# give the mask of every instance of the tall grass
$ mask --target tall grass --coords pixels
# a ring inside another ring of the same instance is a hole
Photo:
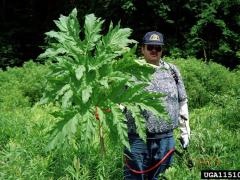
[[[50,152],[45,151],[49,138],[48,132],[51,128],[53,124],[54,118],[51,114],[56,107],[52,104],[42,106],[37,103],[41,96],[45,81],[44,75],[48,73],[48,65],[39,65],[32,62],[28,62],[21,68],[11,68],[6,71],[0,72],[0,161],[0,179],[100,179],[123,179],[123,162],[122,147],[118,144],[106,140],[107,153],[104,158],[100,153],[100,149],[97,145],[88,149],[78,136],[74,138],[67,144]],[[181,149],[179,141],[176,148],[184,154],[181,156],[175,155],[175,160],[173,165],[164,175],[169,179],[200,179],[200,170],[213,169],[220,170],[226,169],[231,170],[240,169],[240,143],[239,145],[240,137],[239,130],[240,126],[239,91],[240,87],[239,83],[240,71],[238,70],[231,72],[227,69],[215,63],[206,64],[198,60],[193,59],[180,59],[173,61],[181,70],[189,97],[190,109],[190,124],[192,131],[190,146],[186,152]],[[193,162],[193,167],[188,166],[191,159]],[[175,133],[176,137],[179,137],[178,129]]]

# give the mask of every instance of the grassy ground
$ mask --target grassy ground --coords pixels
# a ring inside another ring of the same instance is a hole
[[[51,104],[41,106],[37,104],[44,89],[44,76],[48,71],[47,66],[39,65],[30,62],[21,68],[13,68],[0,73],[0,150],[0,179],[105,179],[123,179],[122,166],[123,168],[122,146],[118,144],[112,144],[106,141],[107,153],[103,158],[100,152],[96,139],[95,145],[90,148],[86,148],[84,144],[76,138],[71,139],[68,144],[64,145],[60,148],[47,153],[46,148],[49,141],[49,136],[47,133],[54,124],[55,120],[50,114],[56,107]],[[240,169],[240,145],[238,142],[240,141],[239,84],[239,71],[231,72],[221,66],[214,64],[207,65],[197,60],[192,59],[190,60],[179,60],[175,62],[181,69],[188,93],[190,102],[190,117],[192,133],[190,146],[182,157],[175,155],[175,160],[173,166],[166,171],[165,176],[169,179],[200,179],[200,171],[212,169],[215,170],[235,170]],[[178,141],[177,148],[179,151],[183,152]],[[193,167],[189,167],[189,160],[193,161]],[[176,138],[179,136],[178,130],[175,132]]]

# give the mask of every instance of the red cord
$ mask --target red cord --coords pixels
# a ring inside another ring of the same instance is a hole
[[[126,166],[133,172],[137,174],[144,174],[149,172],[153,170],[162,164],[168,157],[168,156],[172,154],[175,150],[173,147],[172,149],[170,149],[166,155],[157,163],[153,166],[145,170],[136,170],[131,168],[127,163],[127,157],[125,160]]]
[[[137,174],[144,174],[149,172],[153,170],[162,164],[166,159],[167,157],[168,159],[168,156],[172,154],[175,150],[173,147],[172,149],[170,149],[164,157],[157,163],[153,166],[145,170],[139,170],[141,171],[133,169],[127,164],[127,157],[125,160],[126,166],[133,172]],[[95,116],[98,121],[99,119],[98,106],[96,106]],[[105,110],[107,111],[105,112],[111,112],[111,109],[109,108]]]

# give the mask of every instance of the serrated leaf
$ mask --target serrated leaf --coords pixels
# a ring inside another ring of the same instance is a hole
[[[78,46],[79,47],[80,45],[80,41],[81,43],[80,37],[79,35],[81,31],[80,29],[80,25],[77,18],[77,10],[75,7],[72,12],[71,12],[69,16],[70,16],[69,20],[67,24],[68,30],[69,35],[72,36],[72,37]]]
[[[154,67],[150,65],[143,61],[132,59],[134,58],[130,58],[126,57],[116,63],[114,67],[114,70],[117,70],[126,73],[128,73],[137,78],[138,80],[149,81],[151,76],[154,72],[155,71]]]
[[[128,51],[129,49],[127,46],[131,43],[137,43],[137,41],[129,39],[128,39],[131,34],[132,30],[128,28],[120,28],[120,27],[119,23],[115,28],[112,28],[112,24],[110,24],[109,31],[105,37],[103,38],[103,42],[108,48],[112,49],[112,51],[118,54],[123,54],[123,53]]]
[[[140,109],[151,111],[155,116],[160,117],[161,117],[167,121],[171,120],[169,119],[169,115],[167,114],[165,109],[164,108],[164,107],[159,100],[155,100],[155,102],[153,101],[148,103],[144,102],[146,103],[135,103],[140,107],[142,108]]]
[[[86,69],[83,65],[82,65],[78,66],[78,67],[75,71],[76,76],[77,80],[80,80],[82,77]]]
[[[92,93],[92,87],[91,86],[87,86],[83,88],[82,93],[82,100],[84,104],[87,103]]]
[[[111,107],[111,112],[113,116],[113,123],[117,129],[117,130],[118,131],[113,133],[118,133],[118,135],[120,139],[124,146],[125,145],[129,150],[130,148],[130,146],[128,141],[127,126],[126,119],[119,107],[116,106],[116,105]]]
[[[137,128],[137,132],[142,139],[146,142],[146,129],[145,120],[141,114],[141,110],[140,110],[139,106],[135,105],[132,105],[127,103],[126,106],[127,109],[131,112],[134,119],[135,124]]]
[[[107,89],[109,88],[108,81],[108,79],[106,78],[104,78],[100,80],[99,83],[99,84],[103,86]]]
[[[62,107],[64,108],[68,108],[71,104],[71,99],[73,95],[73,91],[72,90],[68,90],[64,95],[62,99]]]
[[[101,37],[100,33],[103,22],[100,18],[95,18],[97,17],[93,14],[90,14],[86,16],[85,19],[84,29],[85,37],[86,51],[91,51],[95,45],[95,44]]]
[[[74,116],[74,113],[67,111],[64,113],[58,113],[54,115],[62,116],[62,120],[57,123],[51,132],[52,132],[52,139],[48,145],[47,147],[47,151],[54,149],[57,145],[64,143],[65,140],[67,136],[71,136],[75,134],[77,130],[77,126],[79,121],[81,118],[80,114],[75,114]]]
[[[114,103],[122,103],[122,99],[121,98],[125,92],[126,91],[126,87],[127,79],[122,79],[117,81],[117,78],[116,81],[114,81],[111,85],[111,91],[108,96]]]
[[[97,129],[97,122],[95,118],[93,111],[92,113],[93,109],[94,108],[90,108],[90,110],[86,112],[83,116],[81,121],[81,125],[79,125],[83,127],[82,131],[82,135],[83,137],[81,138],[85,139],[85,142],[88,143],[89,143],[92,138],[96,133]]]
[[[54,38],[60,42],[63,43],[65,40],[64,36],[62,36],[62,34],[58,32],[54,31],[50,31],[46,33],[45,34],[51,38]]]
[[[66,53],[66,50],[63,48],[61,47],[57,49],[53,48],[49,48],[43,53],[38,56],[38,59],[41,58],[39,59],[44,58],[52,58],[60,54],[62,54]]]
[[[100,108],[98,106],[98,111],[100,124],[102,127],[106,129],[107,128],[106,117],[106,113],[110,113],[105,111],[104,111]]]
[[[62,96],[66,91],[70,89],[70,84],[66,84],[57,92],[57,96]]]
[[[146,84],[150,79],[155,67],[151,66],[145,62],[137,61],[135,54],[136,47],[131,49],[127,46],[131,43],[136,43],[136,41],[129,38],[131,34],[132,30],[128,28],[120,28],[120,24],[114,27],[111,22],[108,33],[105,35],[101,34],[103,21],[92,14],[85,16],[84,31],[81,31],[77,16],[77,11],[75,8],[68,16],[62,16],[55,22],[60,31],[51,31],[45,34],[49,37],[49,46],[44,53],[38,56],[46,61],[49,60],[51,73],[47,77],[48,82],[46,88],[45,97],[52,101],[57,101],[62,104],[61,108],[62,114],[58,113],[55,117],[63,119],[57,123],[52,132],[53,138],[50,144],[51,148],[65,140],[77,131],[77,126],[80,126],[79,131],[82,140],[89,143],[91,139],[96,138],[96,128],[98,124],[102,126],[102,130],[108,130],[111,125],[111,132],[117,132],[120,142],[129,148],[127,138],[127,127],[124,117],[117,104],[124,102],[127,103],[136,119],[137,131],[143,139],[145,129],[139,108],[153,111],[158,116],[164,111],[160,102],[160,95],[145,91]],[[97,121],[95,115],[96,111],[95,106],[98,106],[99,121]],[[82,119],[80,125],[74,117],[80,114],[78,119]],[[110,106],[112,114],[108,111]],[[81,34],[82,40],[80,37],[80,32],[84,32]]]
[[[144,90],[144,88],[149,84],[144,83],[140,83],[138,84],[134,84],[134,86],[131,86],[127,88],[125,92],[123,97],[122,98],[122,102],[131,102],[134,97]]]
[[[65,16],[61,15],[59,19],[59,21],[54,20],[54,22],[61,32],[62,31],[67,31],[67,22],[68,18]]]

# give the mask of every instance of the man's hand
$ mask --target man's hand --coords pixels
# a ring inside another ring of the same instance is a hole
[[[190,139],[190,134],[189,117],[188,110],[187,99],[186,99],[180,103],[180,110],[179,123],[180,133],[181,131],[180,135],[180,139],[183,149],[186,149],[188,147]]]
[[[188,134],[184,134],[186,135],[182,135],[180,139],[181,144],[184,150],[185,149],[188,147],[189,143],[189,138]]]
[[[120,108],[123,113],[126,107],[121,104],[119,104],[119,108]]]

